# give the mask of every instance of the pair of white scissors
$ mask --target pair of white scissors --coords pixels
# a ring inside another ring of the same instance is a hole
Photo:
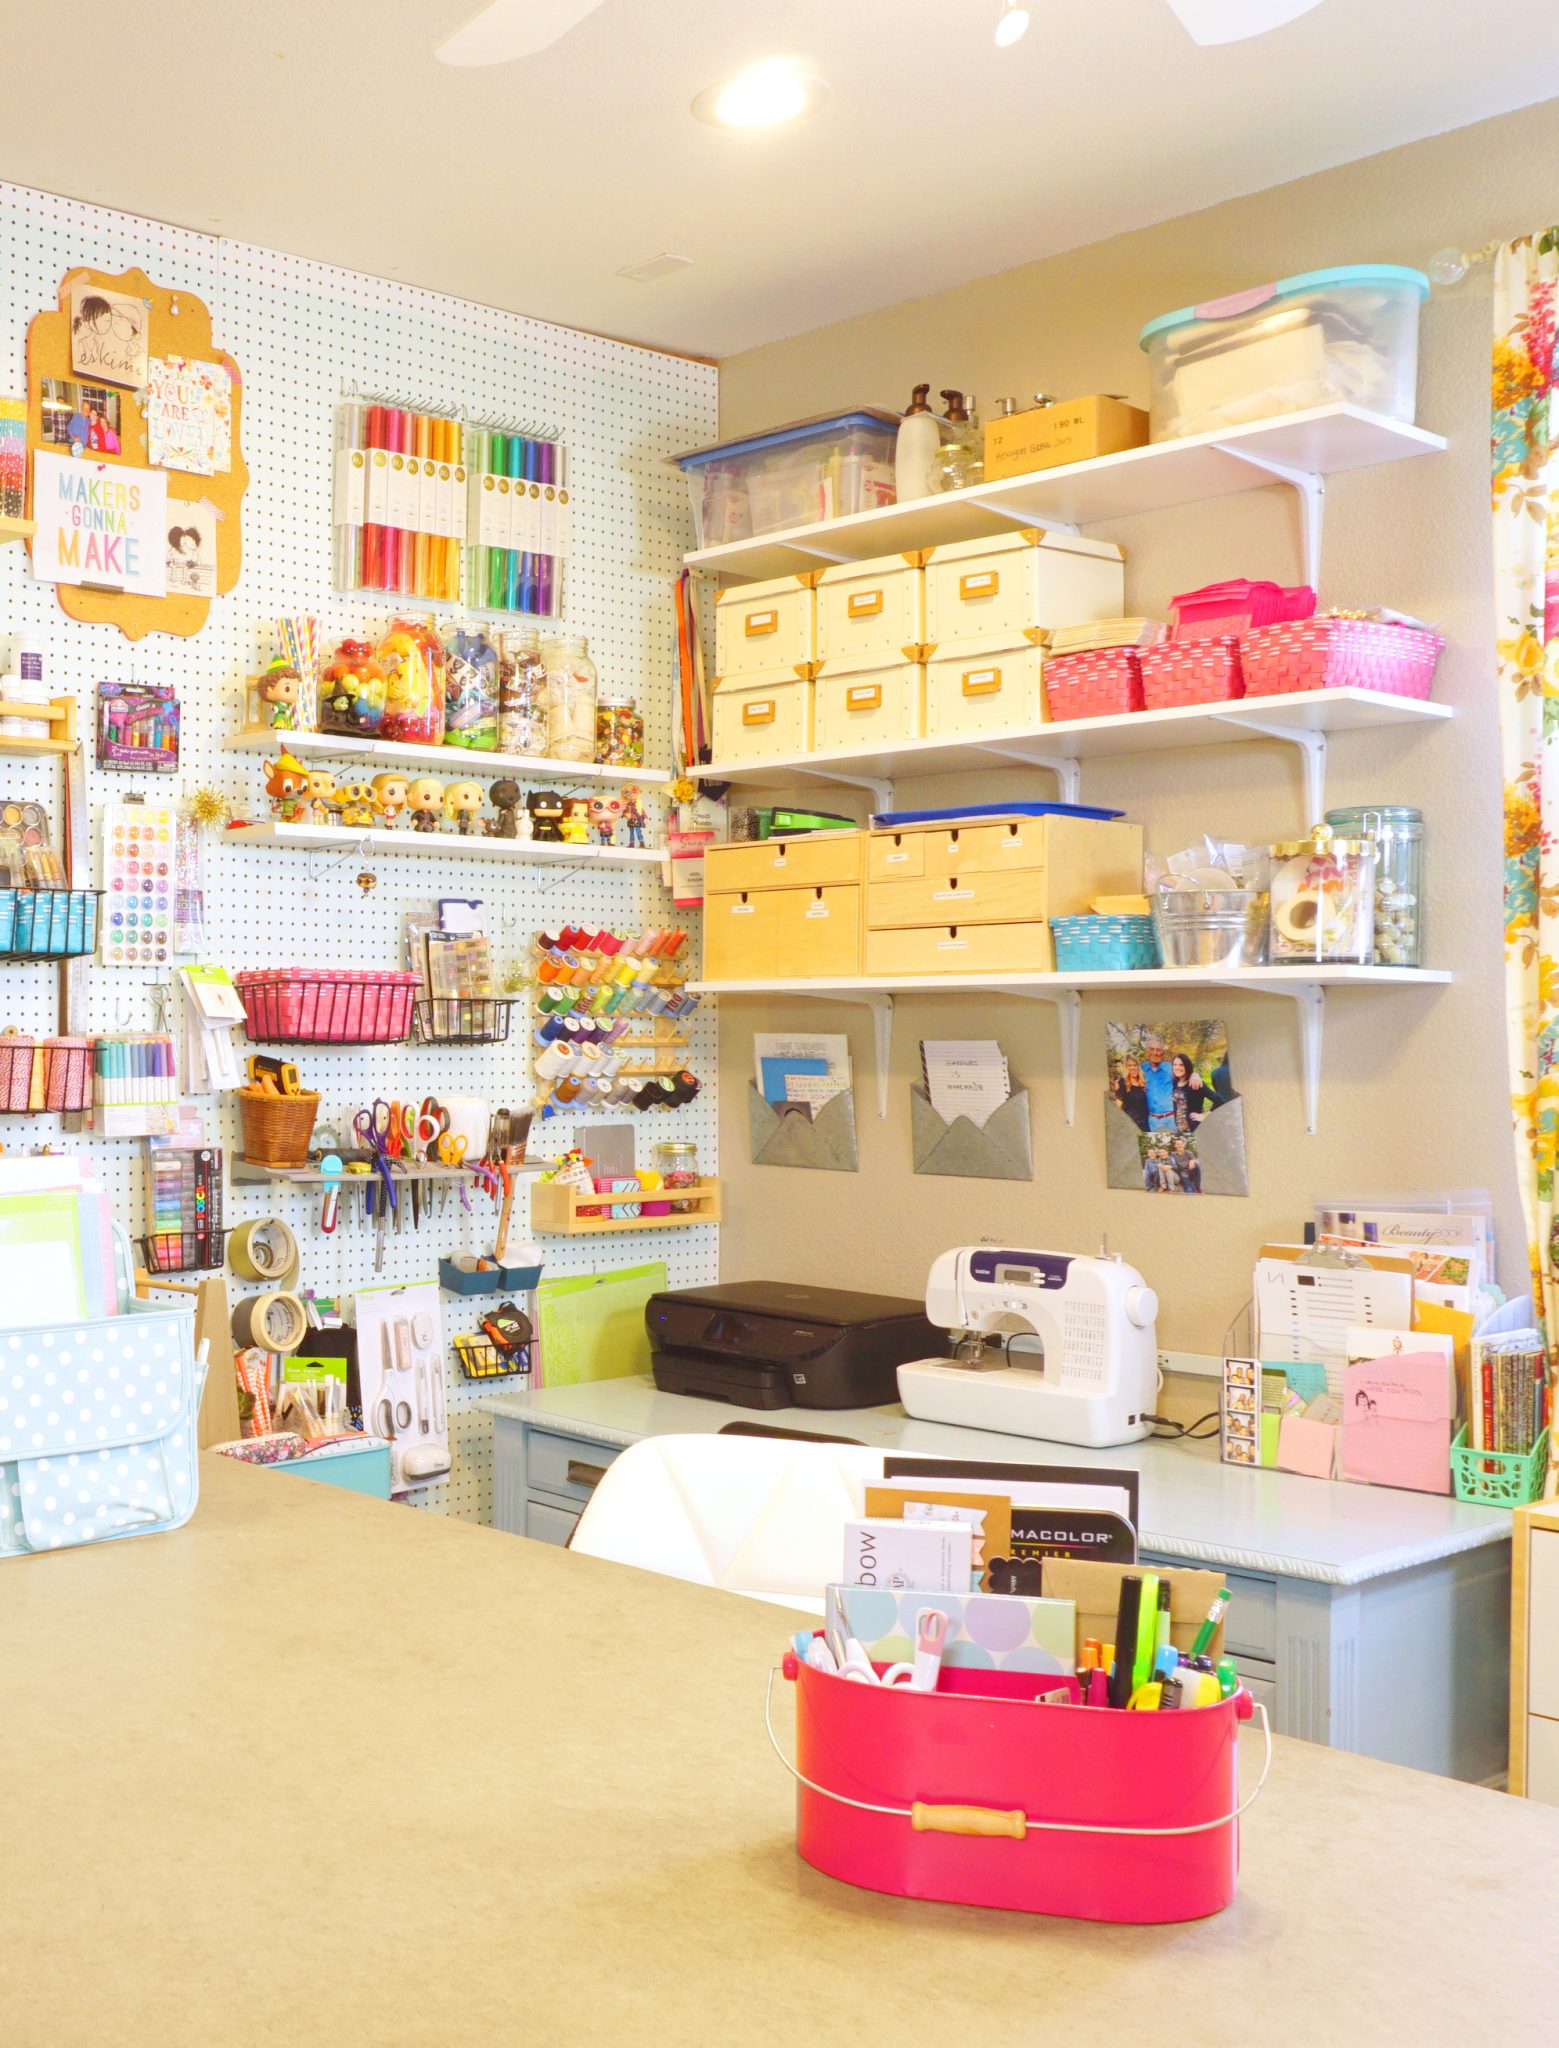
[[[863,1648],[853,1637],[845,1641],[841,1676],[856,1682],[879,1684],[886,1687],[903,1686],[919,1691],[934,1691],[938,1682],[949,1619],[942,1609],[927,1608],[921,1610],[917,1618],[916,1654],[913,1662],[892,1664],[879,1678]]]

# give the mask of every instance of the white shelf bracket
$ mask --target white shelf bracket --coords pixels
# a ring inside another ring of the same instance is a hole
[[[1046,516],[1020,512],[1007,500],[970,496],[966,496],[963,501],[977,508],[1008,520],[1016,527],[1027,527],[1075,536],[1080,530],[1077,524]]]
[[[1080,761],[1075,757],[1043,756],[995,745],[981,747],[979,751],[994,758],[1019,762],[1026,766],[1044,769],[1054,774],[1058,780],[1061,801],[1074,805],[1079,800],[1080,784]]]
[[[1298,1023],[1302,1085],[1307,1133],[1314,1135],[1317,1129],[1325,992],[1318,984],[1275,980],[1244,984],[1260,993],[1285,997],[1295,1004]]]
[[[872,795],[874,811],[883,812],[890,811],[893,806],[893,783],[890,779],[839,772],[823,767],[810,767],[799,764],[789,764],[781,771],[776,769],[776,781],[792,776],[868,791]]]
[[[1301,514],[1302,565],[1306,583],[1318,588],[1322,543],[1322,529],[1326,478],[1238,447],[1217,443],[1218,451],[1288,484],[1299,494]]]
[[[1298,748],[1304,757],[1303,765],[1307,806],[1305,818],[1311,825],[1324,817],[1324,797],[1327,757],[1327,737],[1325,732],[1287,726],[1260,718],[1232,712],[1222,721],[1264,737],[1280,741]]]
[[[866,1007],[872,1013],[878,1116],[885,1121],[888,1111],[892,1031],[894,1012],[894,998],[888,994],[821,989],[808,992],[811,999],[830,1001]]]
[[[1010,987],[1000,991],[1003,995],[1051,1004],[1056,1010],[1060,1037],[1063,1118],[1068,1127],[1074,1124],[1077,1074],[1080,1040],[1081,997],[1078,991],[1066,989],[1047,990],[1022,987]]]

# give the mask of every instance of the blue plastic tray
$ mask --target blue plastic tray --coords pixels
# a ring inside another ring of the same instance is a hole
[[[873,828],[891,830],[918,824],[960,824],[1007,816],[1035,817],[1056,816],[1099,821],[1114,821],[1126,815],[1121,810],[1052,802],[1010,801],[983,805],[874,814],[871,821]]]

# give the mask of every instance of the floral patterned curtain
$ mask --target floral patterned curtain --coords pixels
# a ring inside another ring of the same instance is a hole
[[[1551,1344],[1559,1343],[1559,1222],[1554,1182],[1559,1146],[1559,729],[1559,407],[1555,406],[1559,227],[1501,247],[1495,261],[1492,374],[1492,484],[1498,695],[1504,785],[1506,1009],[1518,1178],[1526,1217],[1535,1303]]]

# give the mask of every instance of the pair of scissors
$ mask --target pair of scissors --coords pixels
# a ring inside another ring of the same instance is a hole
[[[398,1214],[398,1202],[393,1172],[390,1162],[392,1128],[400,1107],[376,1098],[371,1110],[360,1110],[354,1118],[354,1132],[365,1148],[372,1152],[374,1165],[384,1182],[390,1211]]]
[[[413,1158],[430,1163],[436,1152],[442,1158],[442,1142],[450,1127],[449,1114],[438,1101],[430,1096],[424,1099],[417,1113],[412,1127],[411,1144]]]

